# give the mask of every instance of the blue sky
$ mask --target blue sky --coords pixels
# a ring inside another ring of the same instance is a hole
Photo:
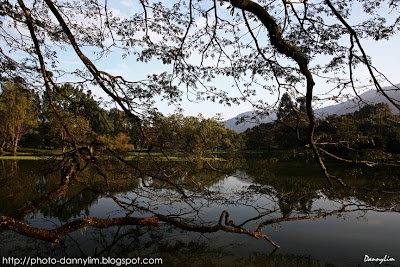
[[[400,54],[398,50],[400,47],[400,36],[391,37],[390,41],[384,40],[378,42],[371,40],[361,40],[366,52],[372,59],[373,65],[387,76],[393,83],[400,83],[399,70]],[[129,57],[125,60],[121,61],[119,57],[110,57],[99,62],[99,66],[104,66],[103,68],[113,73],[121,73],[126,77],[131,77],[135,79],[150,73],[156,73],[159,71],[171,69],[169,66],[164,66],[159,62],[153,62],[146,64],[137,61],[133,58]],[[238,106],[229,107],[214,103],[207,102],[195,103],[188,101],[184,96],[184,100],[181,104],[185,115],[195,116],[200,112],[206,117],[212,117],[217,113],[221,113],[225,119],[233,117],[240,113],[252,110],[252,106],[248,103],[243,103]],[[121,2],[119,7],[117,4],[114,8],[123,14],[128,16],[137,10],[142,8],[131,1],[126,0]],[[333,85],[328,85],[324,82],[319,82],[316,78],[315,95],[322,94],[330,90]],[[157,106],[163,113],[173,113],[174,107],[169,106],[164,102],[158,101]],[[370,79],[368,73],[364,67],[355,71],[358,77],[366,79]],[[215,85],[219,88],[224,90],[230,82],[221,79],[217,79]],[[261,96],[265,101],[274,102],[276,98],[263,90]],[[364,14],[360,11],[352,15],[350,19],[355,22]],[[236,95],[240,95],[237,91],[229,87],[225,89]],[[390,22],[399,14],[393,13],[387,18]],[[328,102],[323,105],[333,104],[333,102]],[[321,63],[317,60],[311,64]],[[194,98],[189,96],[188,98]]]
[[[390,41],[382,40],[378,42],[371,40],[361,40],[366,52],[372,59],[373,65],[387,76],[393,83],[400,83],[399,70],[400,54],[398,50],[400,47],[400,36],[391,37]],[[147,74],[170,69],[170,66],[164,66],[159,62],[153,62],[146,64],[137,61],[133,58],[129,57],[125,60],[113,56],[99,62],[99,66],[115,74],[119,73],[127,77],[131,77],[135,79],[139,77],[145,77]],[[185,115],[195,116],[200,112],[206,117],[213,117],[217,113],[221,113],[225,119],[233,117],[240,113],[252,110],[252,106],[248,103],[243,103],[238,106],[229,107],[214,103],[207,102],[195,103],[188,101],[185,96],[181,104]],[[125,0],[120,2],[113,7],[127,17],[142,8],[137,5],[136,1]],[[324,82],[319,84],[317,78],[317,83],[315,87],[315,95],[322,94],[330,90],[333,85],[328,85]],[[163,113],[173,113],[174,107],[169,106],[164,102],[158,101],[157,106]],[[355,71],[358,77],[366,79],[370,79],[366,69],[362,68]],[[225,89],[230,82],[218,78],[215,85],[221,89]],[[274,102],[276,97],[271,95],[263,90],[261,97],[266,101]],[[356,13],[351,16],[350,20],[356,22],[364,14],[356,9]],[[393,13],[386,18],[391,21],[400,14]],[[229,86],[226,90],[232,92],[235,96],[240,94]],[[333,102],[328,102],[323,105],[333,104]],[[321,62],[317,61],[312,63],[317,64]],[[190,96],[188,98],[194,98]]]
[[[133,81],[143,79],[150,74],[156,74],[167,70],[171,70],[171,66],[165,65],[158,61],[152,61],[148,63],[138,62],[134,56],[122,57],[122,51],[117,50],[104,58],[95,62],[99,70],[103,70],[115,75],[122,75],[125,79]],[[400,61],[400,54],[398,50],[400,46],[400,36],[394,36],[388,41],[385,40],[377,42],[369,40],[363,40],[362,43],[366,52],[372,59],[373,65],[387,76],[392,82],[396,83],[400,82],[398,65]],[[252,106],[248,103],[243,103],[238,106],[229,107],[216,103],[206,102],[196,103],[192,101],[194,97],[190,95],[184,95],[181,105],[184,110],[185,115],[195,116],[201,113],[206,117],[212,117],[221,112],[223,119],[228,119],[246,111],[252,110]],[[118,15],[124,17],[128,17],[135,13],[142,10],[142,8],[137,1],[127,0],[121,1],[108,1],[109,8],[113,11],[114,15]],[[57,49],[60,64],[67,70],[71,71],[77,68],[82,68],[82,64],[79,59],[71,49],[67,47],[66,51]],[[228,91],[235,96],[239,96],[239,92],[230,86],[231,81],[227,81],[228,78],[219,78],[215,80],[215,87]],[[169,114],[175,112],[175,107],[169,105],[158,98],[156,106],[162,113]],[[317,96],[330,90],[333,85],[329,85],[316,79],[315,93]],[[257,97],[271,103],[275,101],[276,97],[271,95],[265,91],[261,91]],[[365,68],[356,70],[357,76],[368,80],[368,74]],[[92,49],[87,48],[83,50],[89,58],[93,60],[96,58]],[[93,89],[92,92],[99,97],[107,97],[100,89]],[[353,14],[351,20],[357,21],[363,13],[359,12]],[[397,14],[392,14],[387,18],[392,21]],[[321,63],[321,59],[318,59],[310,64],[316,64]],[[59,79],[60,82],[67,81],[67,76]],[[3,48],[5,44],[0,41],[0,44]],[[328,101],[325,105],[332,103]]]

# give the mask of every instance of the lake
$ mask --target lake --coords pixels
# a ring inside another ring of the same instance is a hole
[[[124,258],[145,257],[162,258],[165,266],[375,266],[376,262],[364,262],[365,257],[395,259],[380,266],[400,266],[400,199],[398,194],[386,194],[371,189],[400,190],[399,168],[387,167],[372,167],[334,163],[327,164],[332,173],[342,178],[350,185],[361,189],[348,189],[337,185],[331,188],[318,167],[311,161],[291,161],[263,155],[243,156],[237,155],[224,162],[184,161],[158,162],[160,168],[155,168],[156,162],[143,163],[140,170],[113,162],[102,162],[101,172],[109,178],[108,185],[95,167],[89,165],[73,179],[66,181],[60,178],[65,170],[55,162],[37,161],[15,161],[4,160],[0,162],[0,215],[14,218],[40,229],[55,229],[84,217],[111,218],[165,216],[174,223],[161,221],[159,227],[116,224],[106,228],[84,227],[68,232],[55,242],[40,240],[3,228],[0,233],[0,255],[4,257],[89,257],[98,258],[105,257]],[[248,234],[221,230],[213,232],[201,231],[196,226],[214,227],[220,222],[228,229],[246,229],[267,236],[281,248],[276,247],[262,237],[258,239]],[[160,179],[160,169],[169,175],[169,179]],[[181,222],[185,227],[173,222]]]

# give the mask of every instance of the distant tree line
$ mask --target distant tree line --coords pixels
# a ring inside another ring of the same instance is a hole
[[[223,125],[213,119],[207,119],[200,115],[196,117],[186,117],[181,114],[174,114],[166,117],[159,113],[153,115],[152,122],[153,122],[152,129],[154,130],[151,139],[161,146],[173,148],[183,152],[196,153],[201,155],[208,151],[229,150],[238,149],[242,147],[242,135],[236,133],[232,130],[227,128]]]
[[[372,105],[366,104],[357,111],[353,113],[340,116],[335,115],[331,115],[323,119],[316,120],[315,136],[318,144],[323,148],[340,155],[359,154],[364,152],[369,153],[373,150],[388,153],[400,153],[400,131],[399,127],[400,119],[398,115],[394,115],[387,104],[379,103]],[[302,147],[302,142],[307,134],[307,125],[304,111],[305,107],[303,98],[298,98],[295,103],[289,94],[285,93],[282,97],[277,112],[277,120],[273,123],[262,124],[245,131],[244,135],[245,149],[258,150],[287,149],[294,149]]]
[[[320,138],[319,142],[336,153],[345,154],[350,154],[360,152],[365,152],[369,153],[373,150],[396,154],[400,153],[400,131],[399,127],[400,119],[398,115],[394,115],[388,105],[383,103],[379,103],[374,105],[364,105],[360,110],[353,113],[341,116],[332,115],[327,117],[325,120],[320,122],[316,130]]]
[[[53,92],[51,103],[47,95],[34,93],[21,78],[2,81],[0,100],[0,154],[7,150],[16,156],[18,146],[41,149],[60,149],[63,153],[75,143],[85,146],[94,143],[101,143],[112,149],[120,152],[136,150],[151,150],[154,143],[158,148],[202,155],[206,152],[243,149],[250,150],[285,150],[303,147],[308,128],[305,110],[305,98],[297,98],[294,102],[288,92],[283,95],[278,106],[277,119],[274,123],[262,124],[238,134],[222,125],[214,119],[206,119],[200,115],[196,117],[186,117],[181,114],[165,116],[160,113],[147,114],[151,118],[145,127],[149,139],[144,140],[136,124],[128,118],[124,112],[116,108],[106,109],[100,106],[99,101],[95,100],[91,92],[70,84],[65,84],[60,87],[60,92]],[[399,116],[393,114],[387,104],[377,104],[375,105],[364,105],[359,111],[341,116],[332,115],[316,121],[315,135],[321,147],[339,155],[344,155],[374,150],[389,153],[400,153],[400,143]]]
[[[144,140],[136,124],[128,118],[124,112],[116,108],[106,109],[100,106],[99,101],[95,100],[91,92],[69,84],[65,84],[60,87],[60,92],[55,92],[51,97],[51,102],[46,94],[35,94],[22,79],[14,79],[1,82],[2,88],[0,96],[0,117],[2,122],[0,126],[1,155],[6,149],[16,156],[18,146],[41,149],[59,149],[63,152],[72,147],[75,142],[83,147],[92,143],[101,143],[114,150],[121,152],[135,150],[148,150],[152,148],[148,141]],[[149,124],[144,126],[149,134],[148,138],[160,148],[172,149],[177,151],[202,154],[207,151],[234,149],[241,148],[241,137],[233,131],[226,128],[213,119],[206,119],[201,116],[195,117],[185,117],[181,114],[176,114],[169,116],[164,116],[160,113],[148,114],[151,119]]]

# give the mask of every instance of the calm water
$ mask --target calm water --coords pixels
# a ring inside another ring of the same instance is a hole
[[[218,170],[214,171],[205,163],[174,162],[162,163],[162,168],[171,175],[170,180],[182,187],[189,197],[183,199],[176,188],[129,169],[122,168],[115,163],[105,163],[104,170],[112,182],[108,191],[102,177],[97,174],[94,168],[88,168],[77,176],[87,185],[72,180],[60,190],[61,171],[45,162],[36,161],[0,162],[0,214],[23,220],[34,227],[52,229],[82,217],[92,217],[109,218],[131,216],[146,217],[153,213],[170,215],[192,225],[216,225],[223,211],[227,210],[233,223],[247,229],[254,230],[265,224],[261,231],[282,247],[277,249],[265,240],[244,235],[219,231],[215,233],[200,233],[179,229],[164,223],[159,227],[115,226],[103,229],[88,227],[68,234],[56,243],[38,240],[7,230],[0,230],[0,256],[103,257],[162,257],[165,266],[364,266],[374,266],[374,263],[364,263],[365,254],[375,258],[382,258],[387,255],[395,259],[390,266],[400,266],[400,213],[392,211],[400,208],[399,196],[360,190],[331,189],[319,170],[313,163],[280,161],[276,158],[240,157],[214,165]],[[330,164],[330,169],[353,186],[373,188],[399,189],[399,170],[392,168],[373,168]],[[150,163],[146,173],[151,174],[153,167]],[[104,195],[115,195],[118,201]],[[143,185],[154,183],[152,189]],[[348,206],[339,213],[344,204]],[[143,180],[136,178],[141,175]]]

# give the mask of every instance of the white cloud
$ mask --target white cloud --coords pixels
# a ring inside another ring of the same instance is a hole
[[[127,1],[123,0],[124,1],[119,1],[120,4],[126,7],[128,7],[133,8],[134,6],[134,5],[131,1]]]

